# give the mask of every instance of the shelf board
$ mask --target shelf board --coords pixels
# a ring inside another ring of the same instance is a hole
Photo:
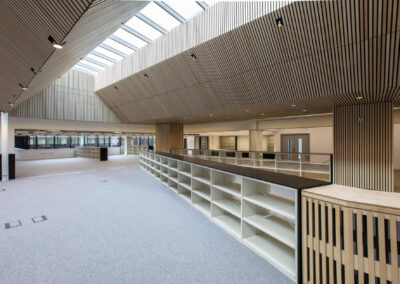
[[[254,215],[242,219],[249,224],[260,230],[286,245],[294,249],[295,249],[296,245],[295,238],[295,231],[288,222],[275,217],[271,216],[267,218],[263,216],[259,215]]]
[[[203,213],[204,214],[208,216],[210,216],[210,203],[206,201],[198,201],[200,202],[193,203],[193,206]]]
[[[258,206],[262,207],[282,216],[295,220],[295,209],[294,202],[281,198],[269,195],[270,196],[266,197],[262,195],[253,195],[251,196],[243,197],[243,199],[252,203]]]
[[[190,191],[187,195],[187,193],[179,193],[178,195],[180,196],[190,203],[191,201]]]
[[[216,200],[212,201],[214,204],[226,211],[235,216],[239,218],[241,218],[241,210],[240,206],[236,205],[234,201],[229,199],[219,199],[221,200]]]
[[[227,186],[229,185],[223,185],[213,184],[212,186],[217,189],[223,191],[227,193],[235,196],[239,198],[241,197],[240,190],[240,184],[234,184]]]
[[[177,168],[172,167],[168,166],[168,170],[169,169],[173,171],[178,172]]]
[[[210,193],[205,191],[197,190],[191,190],[201,197],[210,201],[211,200]]]
[[[209,185],[211,184],[210,179],[207,179],[203,177],[195,177],[193,176],[192,178],[205,184]]]
[[[190,191],[191,189],[191,185],[183,182],[179,182],[178,184],[183,187]]]
[[[178,179],[175,177],[168,176],[169,179],[177,184],[178,183]]]
[[[255,235],[244,239],[244,242],[261,255],[268,260],[272,264],[285,274],[287,274],[293,281],[295,278],[295,254],[294,250],[282,245],[274,239],[261,235]]]
[[[186,171],[181,170],[180,172],[179,170],[179,173],[188,177],[191,177],[191,173]]]
[[[218,224],[226,230],[232,234],[237,237],[240,237],[241,233],[241,226],[240,222],[237,218],[227,215],[218,215],[220,216],[213,217],[213,218],[217,224]]]

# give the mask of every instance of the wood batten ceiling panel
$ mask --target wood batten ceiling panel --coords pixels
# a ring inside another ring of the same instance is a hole
[[[232,30],[240,26],[288,4],[291,1],[273,2],[261,2],[219,2],[196,16],[195,16],[142,49],[138,52],[131,54],[121,61],[116,63],[105,71],[100,73],[96,78],[96,90],[104,88],[134,74],[190,49],[200,44]]]
[[[89,6],[92,0],[63,1],[30,0],[24,1],[1,0],[0,5],[0,88],[2,94],[0,97],[0,107],[3,109],[11,98],[21,92],[19,84],[26,85],[31,81],[34,75],[30,68],[32,67],[38,70],[47,60],[52,54],[55,51],[47,39],[50,34],[58,41],[62,41],[66,36]]]
[[[91,5],[85,9],[73,23],[70,27],[71,31],[67,31],[63,37],[58,38],[53,31],[48,29],[58,25],[55,23],[47,23],[43,27],[43,34],[40,35],[41,40],[41,45],[45,46],[50,52],[54,52],[46,61],[45,65],[41,68],[41,72],[33,78],[34,74],[30,71],[30,67],[38,68],[41,66],[32,66],[29,59],[27,59],[28,64],[22,67],[28,71],[31,75],[32,81],[29,85],[29,89],[17,100],[15,104],[19,104],[31,96],[45,88],[57,79],[61,75],[70,69],[81,59],[102,42],[108,36],[120,27],[120,23],[125,21],[130,18],[146,5],[146,2],[140,1],[133,1],[95,0],[89,1]],[[55,51],[47,39],[49,33],[59,41],[67,41],[63,49]],[[67,3],[76,3],[71,5],[75,5],[80,1],[43,1],[47,3],[59,3],[53,5],[59,5]],[[30,57],[34,58],[35,53],[30,53]],[[25,1],[12,1],[17,2],[25,3]],[[79,0],[85,3],[88,1]],[[35,23],[35,19],[31,20]]]
[[[136,102],[140,102],[145,99],[150,104],[149,98],[164,103],[165,117],[150,112],[146,115],[141,111],[131,122],[157,122],[168,120],[195,117],[200,121],[210,119],[209,114],[213,114],[212,119],[234,120],[239,117],[250,118],[264,113],[264,117],[285,116],[303,113],[301,108],[291,109],[292,103],[305,109],[307,113],[320,113],[331,111],[333,106],[378,102],[392,101],[396,107],[400,105],[399,55],[400,51],[400,3],[391,0],[377,1],[342,1],[332,1],[296,2],[220,35],[146,69],[122,79],[119,83],[129,85],[132,99],[118,102],[112,107],[117,110],[129,102],[130,108],[123,108],[131,113],[135,113],[139,106]],[[181,37],[191,35],[189,29],[213,33],[219,26],[214,26],[210,14],[204,13],[197,16],[194,21],[202,24],[205,18],[210,21],[199,28],[188,23],[173,31],[183,30]],[[229,20],[252,10],[236,11],[236,3],[225,3],[222,10],[209,8],[218,23],[222,13]],[[276,26],[277,17],[282,17],[284,25],[281,29]],[[96,79],[112,79],[104,77],[107,71]],[[144,72],[150,75],[148,80],[143,79]],[[233,16],[226,15],[226,11],[237,13]],[[196,60],[190,59],[193,52],[196,56]],[[107,90],[101,96],[109,96]],[[246,5],[257,7],[253,2]],[[160,39],[156,46],[161,49]],[[247,117],[244,113],[247,108],[249,111]],[[191,101],[194,106],[188,108]]]

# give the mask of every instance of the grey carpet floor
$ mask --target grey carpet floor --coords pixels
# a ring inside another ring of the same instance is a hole
[[[113,163],[110,169],[102,164],[97,168],[90,163],[91,171],[86,171],[60,174],[31,178],[27,175],[22,179],[0,184],[7,191],[0,191],[0,283],[265,283],[292,283],[288,278],[274,268],[270,264],[236,240],[183,200],[137,166],[137,158],[121,159],[123,166],[117,167],[118,163]],[[5,230],[4,223],[21,220],[21,226]],[[34,224],[31,218],[45,214],[49,220]],[[36,170],[40,172],[40,163],[35,163]],[[77,163],[72,158],[68,163]]]

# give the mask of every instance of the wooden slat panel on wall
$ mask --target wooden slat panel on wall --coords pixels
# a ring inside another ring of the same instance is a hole
[[[16,107],[11,112],[11,116],[43,119],[62,120],[71,120],[97,122],[102,122],[117,123],[121,121],[118,118],[98,96],[94,92],[94,77],[85,73],[75,70],[71,70],[50,86]]]
[[[386,102],[384,103],[365,104],[335,107],[334,112],[334,183],[349,186],[382,191],[393,191],[392,146],[392,134],[393,130],[392,117],[392,103]]]

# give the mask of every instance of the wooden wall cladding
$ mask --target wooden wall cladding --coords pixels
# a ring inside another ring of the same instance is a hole
[[[106,38],[120,27],[120,23],[124,22],[146,5],[146,1],[100,0],[59,0],[55,1],[43,0],[26,0],[22,1],[10,0],[1,0],[0,5],[0,88],[1,92],[0,99],[0,108],[10,110],[9,101],[16,105],[49,86],[61,75],[70,69]],[[62,50],[55,50],[47,39],[50,34],[59,42],[67,42]],[[22,92],[19,83],[29,87],[28,91]],[[35,75],[30,69],[31,67],[40,72]]]
[[[183,131],[183,124],[161,124],[156,126],[156,150],[160,152],[164,152],[169,153],[171,149],[179,148],[183,148],[184,144]]]
[[[399,283],[400,275],[399,261],[400,257],[400,218],[399,197],[397,193],[377,192],[367,191],[376,195],[366,198],[365,190],[343,187],[336,190],[346,193],[351,192],[353,201],[344,200],[330,196],[324,196],[322,191],[328,189],[321,187],[320,194],[311,193],[307,190],[302,192],[302,232],[303,284],[326,283],[336,283],[340,284],[349,283]],[[382,200],[383,206],[374,204],[377,199]],[[390,208],[386,204],[394,204],[397,199],[397,204]],[[364,196],[363,203],[359,198],[360,194]],[[368,204],[364,203],[367,199],[372,201]]]
[[[334,183],[344,185],[367,189],[383,191],[393,191],[392,144],[392,135],[393,131],[392,116],[393,103],[387,102],[385,103],[365,104],[335,107],[334,110]]]
[[[135,57],[123,59],[116,67],[98,75],[99,86],[96,90],[109,104],[112,109],[118,109],[127,121],[153,123],[189,121],[195,122],[257,118],[274,117],[304,114],[301,109],[306,109],[308,113],[330,112],[334,106],[358,104],[357,96],[363,97],[363,103],[393,101],[397,107],[400,103],[399,57],[400,39],[400,2],[391,0],[373,1],[358,0],[354,1],[340,0],[336,1],[306,1],[296,2],[253,20],[159,63],[142,70],[135,67],[142,61],[135,58],[151,47],[154,51],[144,57],[166,54],[165,50],[176,45],[160,37],[156,45],[143,48]],[[202,13],[197,16],[197,25],[184,24],[174,32],[177,39],[197,38],[198,33],[213,33],[222,19],[230,20],[250,14],[256,9],[255,2],[236,3],[215,4],[208,13]],[[276,17],[282,17],[285,25],[281,28],[277,28]],[[220,9],[241,4],[244,9]],[[190,56],[191,52],[197,55],[195,61]],[[149,79],[143,78],[143,73],[149,74]],[[114,83],[118,84],[118,91],[113,88]]]
[[[85,73],[75,70],[70,70],[54,83],[42,91],[38,93],[13,109],[10,113],[11,116],[41,119],[64,120],[72,120],[94,122],[102,122],[117,123],[121,121],[118,118],[109,108],[94,92],[94,77]]]

